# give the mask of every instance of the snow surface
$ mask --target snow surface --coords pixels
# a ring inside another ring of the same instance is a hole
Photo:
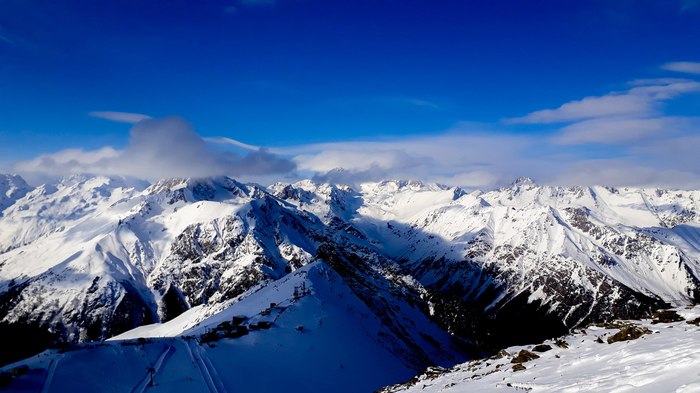
[[[111,320],[129,296],[136,311],[152,318],[131,321],[131,326],[164,320],[163,297],[170,288],[181,298],[185,312],[166,323],[155,323],[124,332],[108,343],[87,345],[62,353],[51,350],[24,362],[33,368],[12,387],[29,391],[74,391],[81,382],[89,392],[107,380],[118,391],[171,390],[194,391],[275,391],[293,382],[304,391],[366,391],[409,378],[417,372],[416,352],[443,366],[457,362],[448,335],[410,303],[430,290],[462,289],[461,295],[479,297],[491,283],[501,290],[484,311],[522,293],[561,315],[568,327],[578,325],[599,305],[626,306],[623,292],[631,290],[678,305],[690,304],[698,288],[700,266],[700,191],[591,187],[546,187],[522,178],[509,187],[484,193],[410,181],[388,181],[364,184],[360,188],[304,181],[293,184],[276,184],[266,189],[227,178],[163,180],[149,187],[119,178],[74,176],[32,189],[13,176],[0,179],[0,294],[11,296],[1,322],[34,322],[67,329],[71,342],[88,341],[87,325]],[[246,324],[272,320],[274,326],[234,339],[222,339],[209,346],[192,339],[237,316],[246,316]],[[314,255],[326,243],[355,252],[370,266],[341,277]],[[558,350],[537,360],[552,367],[578,367],[568,351]],[[679,342],[698,350],[679,333],[696,327],[679,325],[635,342],[652,342],[670,332]],[[583,339],[579,353],[595,353],[614,365],[614,353]],[[536,380],[552,392],[561,387],[551,373]],[[145,369],[156,368],[156,387],[148,387]],[[648,355],[628,358],[620,367],[640,364]],[[478,281],[481,275],[467,269],[475,267],[489,274],[486,284]],[[600,390],[625,389],[605,379]],[[111,332],[107,323],[98,332],[104,337],[124,331]],[[139,336],[151,338],[144,346],[135,341]],[[575,310],[580,305],[578,299],[586,300],[585,311]],[[534,368],[513,376],[533,376]],[[295,296],[303,286],[308,289],[304,296]],[[358,276],[355,288],[346,279]],[[696,367],[695,358],[679,349]],[[653,349],[671,345],[671,338]],[[630,367],[629,378],[640,378]],[[582,365],[579,371],[594,381]],[[586,387],[587,379],[573,381]]]
[[[33,370],[16,379],[11,387],[13,391],[39,392],[99,391],[108,392],[142,391],[185,392],[277,392],[290,390],[308,392],[366,392],[375,390],[387,384],[407,379],[416,373],[416,369],[383,346],[381,334],[385,334],[380,320],[343,283],[339,276],[317,262],[296,271],[278,282],[249,292],[238,301],[207,318],[212,311],[205,311],[206,307],[198,307],[163,325],[143,326],[104,343],[84,345],[63,353],[51,350],[21,362],[6,366],[7,370],[24,363]],[[204,333],[233,316],[245,316],[249,325],[263,320],[274,322],[269,330],[252,330],[247,335],[233,339],[223,338],[208,345],[199,343],[194,335]],[[148,386],[148,367],[154,367],[155,386]],[[293,292],[304,284],[309,293],[296,298]],[[142,344],[129,338],[159,336]]]
[[[521,371],[513,371],[511,360],[521,349],[532,350],[532,345],[511,347],[506,350],[510,356],[472,361],[456,366],[437,377],[428,377],[424,375],[408,385],[395,386],[386,391],[431,393],[444,392],[502,392],[519,391],[542,392],[624,392],[647,393],[670,392],[700,392],[700,327],[683,322],[651,324],[649,320],[638,321],[628,321],[648,328],[653,332],[635,340],[607,343],[605,339],[619,330],[592,326],[563,338],[569,347],[561,348],[552,341],[545,342],[553,348],[543,353],[536,353],[541,357],[522,364],[527,368]],[[700,316],[700,306],[690,309],[678,309],[679,314],[690,320]],[[597,342],[600,337],[605,343]]]

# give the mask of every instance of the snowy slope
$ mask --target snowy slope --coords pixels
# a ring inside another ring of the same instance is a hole
[[[280,280],[292,279],[296,271],[318,260],[319,249],[325,247],[326,258],[338,272],[347,289],[364,307],[362,314],[382,326],[368,334],[407,368],[416,371],[430,364],[450,364],[464,357],[464,348],[457,348],[452,337],[428,318],[429,304],[421,297],[425,290],[392,261],[378,253],[360,236],[328,226],[320,219],[276,198],[258,186],[241,184],[229,178],[163,180],[141,191],[109,178],[72,177],[53,188],[42,186],[36,190],[52,190],[31,195],[12,206],[2,223],[21,232],[38,234],[24,244],[0,254],[0,309],[2,317],[0,327],[27,326],[52,332],[42,345],[52,345],[56,342],[83,342],[107,338],[146,324],[129,335],[172,336],[202,333],[187,331],[188,321],[224,317],[251,304],[246,299],[251,290],[267,293],[277,288]],[[331,295],[351,301],[351,296],[340,293],[320,291],[318,301],[325,305]],[[46,211],[47,215],[22,221],[21,211]],[[348,328],[357,329],[362,319],[344,321]],[[340,314],[350,303],[332,309]],[[461,347],[469,346],[468,342],[461,340]]]
[[[230,298],[269,278],[275,279],[308,262],[315,246],[313,227],[321,224],[308,216],[297,216],[278,204],[257,188],[245,186],[227,178],[196,180],[173,179],[156,184],[141,192],[110,179],[73,177],[65,180],[55,187],[41,186],[7,209],[2,222],[4,240],[20,242],[0,256],[0,307],[4,322],[49,326],[70,341],[82,341],[104,338],[142,324],[170,318],[193,305]]]
[[[648,329],[649,333],[632,340],[608,343],[608,339],[620,330],[611,326],[604,327],[592,326],[563,338],[559,342],[551,341],[544,342],[552,349],[541,352],[533,351],[534,345],[507,348],[501,356],[461,364],[449,370],[435,369],[406,383],[387,388],[381,392],[419,392],[426,393],[449,392],[500,392],[507,391],[556,392],[668,392],[687,393],[700,391],[700,339],[700,329],[697,325],[700,308],[678,310],[688,321],[652,324],[650,320],[638,321],[623,321]],[[523,363],[524,369],[515,372],[513,360],[521,350],[528,350],[540,357]]]
[[[387,181],[365,184],[358,188],[308,181],[264,187],[223,177],[199,179],[166,179],[149,186],[119,178],[72,176],[57,183],[13,193],[0,219],[0,333],[24,327],[51,333],[37,341],[40,348],[63,342],[84,342],[117,336],[169,338],[203,334],[236,315],[259,315],[261,304],[284,303],[301,279],[313,294],[281,314],[295,317],[287,324],[314,325],[313,315],[326,314],[354,331],[360,331],[374,343],[363,351],[389,353],[401,370],[418,370],[430,364],[451,364],[466,356],[480,356],[513,344],[530,342],[565,333],[576,327],[617,318],[640,318],[664,304],[683,305],[700,299],[700,192],[625,188],[540,186],[528,179],[519,179],[511,186],[488,192],[466,192],[462,189],[410,181]],[[295,337],[278,329],[280,344]],[[13,190],[23,190],[21,181],[12,177]],[[340,316],[345,309],[359,319]],[[12,334],[2,334],[4,341],[12,341]],[[510,326],[521,326],[515,334]]]
[[[407,348],[388,328],[377,314],[354,294],[343,278],[322,262],[314,262],[275,282],[254,289],[220,307],[198,306],[164,324],[144,326],[123,334],[103,344],[89,344],[64,353],[49,351],[4,368],[8,370],[25,364],[33,370],[14,380],[11,386],[14,391],[36,391],[53,392],[74,391],[79,388],[91,391],[234,391],[257,392],[292,391],[317,392],[354,392],[373,391],[387,384],[409,378],[425,366],[406,357]],[[413,327],[418,335],[430,336],[434,344],[422,344],[433,349],[425,351],[437,364],[448,365],[457,361],[450,337],[424,318]],[[231,321],[234,316],[240,318],[242,326],[248,326],[247,334],[234,338],[205,339],[206,334]],[[155,386],[147,387],[147,369],[152,366],[156,370],[154,374]],[[272,324],[268,329],[254,329],[262,320]],[[130,339],[139,337],[171,337],[138,341]],[[118,362],[120,367],[109,367],[114,362]]]

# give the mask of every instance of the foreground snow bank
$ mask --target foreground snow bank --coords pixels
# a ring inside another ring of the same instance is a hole
[[[700,330],[696,319],[700,314],[700,306],[690,309],[679,309],[675,310],[687,320],[670,323],[655,323],[651,320],[631,321],[603,326],[591,326],[561,339],[543,343],[547,346],[518,346],[509,348],[498,357],[467,362],[448,370],[434,369],[404,384],[386,388],[383,392],[503,392],[520,390],[538,392],[700,392]],[[608,339],[620,331],[619,327],[628,324],[638,325],[651,331],[636,339],[608,343]],[[522,349],[535,354],[538,358],[520,363],[512,363]]]

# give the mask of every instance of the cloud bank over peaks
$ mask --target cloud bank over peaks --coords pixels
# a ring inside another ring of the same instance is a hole
[[[152,181],[169,177],[198,177],[224,175],[243,177],[248,176],[262,176],[292,172],[296,166],[293,161],[271,153],[263,148],[243,154],[214,148],[198,135],[190,123],[179,117],[168,117],[161,119],[142,119],[131,128],[129,144],[122,150],[106,147],[95,150],[69,149],[49,154],[45,154],[28,161],[19,162],[15,166],[15,170],[29,179],[38,179],[49,177],[58,177],[76,173],[84,173],[133,177]]]
[[[316,179],[350,183],[391,178],[424,180],[471,188],[487,189],[504,185],[521,175],[535,177],[541,184],[633,186],[685,188],[700,188],[700,155],[695,153],[700,131],[700,117],[666,115],[665,105],[678,97],[700,93],[700,82],[692,79],[670,77],[650,79],[640,79],[629,82],[628,89],[570,101],[555,108],[535,111],[521,117],[508,119],[500,125],[464,123],[437,135],[412,136],[379,141],[354,141],[309,145],[286,149],[285,153],[292,155],[300,170],[313,173]]]
[[[311,174],[316,180],[351,184],[389,179],[412,179],[473,188],[488,188],[498,184],[512,181],[513,168],[517,167],[524,173],[538,171],[540,163],[527,157],[526,151],[538,151],[535,139],[496,131],[491,126],[472,123],[462,123],[440,134],[392,138],[378,141],[362,141],[327,143],[289,147],[274,151],[292,156],[300,172]]]
[[[152,181],[166,177],[195,177],[225,175],[264,184],[276,181],[295,181],[306,177],[319,181],[355,185],[365,182],[392,179],[418,180],[473,189],[490,189],[509,184],[520,175],[535,178],[539,184],[633,186],[676,188],[700,188],[700,156],[696,153],[700,142],[700,116],[671,114],[667,107],[679,97],[688,96],[686,102],[692,102],[700,92],[700,80],[672,77],[631,80],[626,89],[572,100],[552,109],[542,109],[497,124],[462,122],[446,130],[420,135],[382,137],[366,140],[336,141],[266,149],[225,136],[202,138],[182,117],[152,119],[144,115],[119,112],[98,112],[91,115],[117,121],[134,123],[127,146],[122,149],[107,146],[96,150],[67,149],[15,164],[12,169],[31,181],[41,177],[85,173],[134,177]],[[684,63],[682,67],[669,62],[661,68],[690,71],[694,69]]]

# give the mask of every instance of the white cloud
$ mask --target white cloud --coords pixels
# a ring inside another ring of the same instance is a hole
[[[544,184],[572,184],[585,185],[697,187],[700,176],[700,157],[696,151],[700,138],[687,139],[700,133],[700,117],[664,116],[658,103],[700,89],[699,82],[683,79],[635,80],[627,91],[574,102],[543,120],[566,119],[567,124],[553,133],[513,134],[487,126],[458,126],[439,135],[396,138],[379,141],[359,141],[318,144],[277,149],[279,153],[292,155],[300,171],[313,174],[319,180],[353,183],[391,178],[416,179],[472,188],[488,189],[505,184],[522,175],[529,176]],[[590,143],[612,145],[603,149],[579,148],[578,145]],[[593,155],[603,159],[592,160]],[[611,108],[605,106],[622,103]]]
[[[685,73],[696,74],[700,74],[700,62],[670,62],[672,63],[667,63],[661,66],[663,69],[676,72]]]
[[[656,159],[665,165],[690,170],[697,170],[700,166],[700,154],[698,154],[698,146],[700,146],[700,127],[696,127],[694,132],[690,132],[685,134],[652,143],[645,143],[633,146],[630,149],[632,153],[640,157],[648,157],[652,159]],[[699,183],[694,187],[700,187]]]
[[[669,140],[632,137],[608,158],[592,160],[587,152],[551,144],[545,135],[517,135],[493,132],[476,134],[472,131],[458,132],[452,131],[440,135],[398,138],[382,141],[355,141],[299,146],[276,150],[292,154],[302,174],[323,181],[353,184],[386,179],[414,179],[474,189],[490,189],[507,184],[519,176],[530,176],[541,184],[631,186],[697,188],[700,183],[700,159],[696,152],[696,146],[700,145],[700,137],[690,140],[683,138]],[[667,118],[668,123],[673,123],[675,118]]]
[[[601,118],[582,121],[563,127],[557,135],[551,141],[558,144],[582,144],[586,143],[619,144],[628,143],[643,138],[684,131],[700,124],[697,120],[679,117],[659,117],[655,118]]]
[[[550,109],[540,110],[519,118],[511,119],[508,122],[513,124],[518,123],[539,124],[565,122],[608,116],[620,116],[645,115],[654,112],[654,101],[647,96],[642,96],[626,94],[613,94],[605,96],[589,97],[566,103],[555,109]]]
[[[656,101],[669,100],[688,93],[699,92],[700,90],[700,82],[689,79],[663,79],[657,79],[658,83],[648,83],[645,85],[634,87],[628,91],[628,94],[635,95],[646,96]]]
[[[658,115],[660,103],[686,93],[700,91],[700,82],[684,79],[657,79],[636,81],[635,86],[626,91],[618,92],[612,92],[602,96],[592,96],[566,103],[555,109],[546,109],[533,112],[525,116],[506,120],[508,124],[524,123],[529,124],[540,124],[570,122],[605,117],[644,117]]]
[[[45,154],[28,161],[19,162],[15,166],[16,171],[35,178],[39,175],[50,176],[60,176],[76,173],[83,173],[124,176],[150,180],[156,180],[169,177],[197,177],[222,175],[239,176],[261,176],[288,173],[295,169],[295,164],[290,160],[261,149],[242,155],[212,148],[195,131],[189,123],[178,117],[170,117],[162,119],[149,119],[140,121],[131,129],[129,145],[124,149],[118,150],[108,147],[90,151],[75,149],[68,149],[50,154]]]
[[[535,171],[539,163],[529,158],[528,154],[539,150],[535,139],[491,130],[487,125],[479,129],[472,125],[460,125],[439,135],[392,138],[379,141],[359,141],[316,144],[274,149],[273,152],[292,156],[302,174],[309,174],[321,180],[350,183],[388,179],[412,179],[478,188],[488,188],[510,181],[519,175]]]
[[[91,165],[106,159],[111,159],[119,156],[120,152],[111,147],[104,147],[99,149],[89,151],[75,148],[63,150],[55,153],[42,155],[32,160],[18,164],[18,168],[22,170],[28,169],[37,166],[41,166],[44,160],[50,160],[51,164],[64,165]]]
[[[647,187],[697,189],[700,184],[700,174],[690,168],[674,167],[661,167],[642,162],[631,162],[627,159],[616,158],[615,159],[585,160],[567,164],[560,173],[551,180],[552,184],[573,186],[578,185],[593,185]]]
[[[145,120],[153,118],[145,114],[123,112],[107,111],[94,111],[88,113],[89,116],[124,123],[135,124]]]
[[[350,184],[387,179],[415,179],[471,188],[488,189],[506,184],[519,176],[528,176],[543,184],[634,186],[662,186],[696,188],[700,186],[700,159],[696,149],[700,144],[700,117],[670,116],[664,113],[664,103],[683,94],[700,91],[700,82],[690,79],[658,78],[631,81],[628,89],[568,102],[554,109],[536,111],[506,123],[561,123],[556,131],[516,133],[502,125],[463,123],[437,134],[354,141],[342,141],[267,149],[225,137],[203,139],[182,118],[149,119],[142,115],[117,112],[100,112],[113,120],[135,122],[128,147],[119,150],[108,147],[90,151],[70,149],[18,163],[14,168],[21,174],[61,175],[78,172],[128,176],[151,180],[175,176],[190,177],[226,175],[257,182],[292,181],[302,177]],[[427,102],[393,97],[403,104],[430,106]]]
[[[130,144],[120,151],[109,147],[95,150],[68,149],[16,164],[14,170],[23,175],[59,176],[77,172],[137,177],[153,181],[164,177],[225,175],[256,182],[290,181],[310,177],[318,180],[353,184],[386,179],[415,179],[475,189],[489,189],[509,183],[518,176],[529,176],[543,184],[585,185],[698,187],[700,176],[700,157],[696,152],[700,137],[693,127],[700,121],[691,119],[665,117],[659,122],[650,120],[647,126],[635,124],[638,119],[620,120],[617,128],[632,130],[606,159],[591,160],[587,150],[554,144],[550,134],[512,134],[486,126],[463,124],[437,135],[398,137],[381,140],[323,143],[265,150],[258,149],[242,154],[218,150],[199,137],[188,123],[179,118],[145,120],[132,128]],[[611,142],[604,131],[587,135],[584,125],[595,126],[596,120],[589,120],[560,135],[559,143],[577,144],[592,140]],[[646,127],[647,132],[653,135],[665,124],[686,127],[671,138],[645,137],[633,130]],[[235,147],[257,147],[233,140]]]

